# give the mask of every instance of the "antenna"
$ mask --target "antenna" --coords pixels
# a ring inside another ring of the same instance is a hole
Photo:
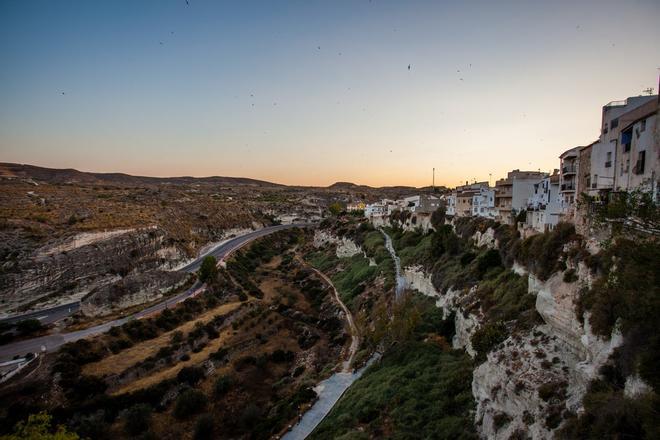
[[[434,181],[435,177],[435,169],[433,166],[433,172],[432,189],[434,193],[435,191],[435,182],[434,184],[435,180]]]

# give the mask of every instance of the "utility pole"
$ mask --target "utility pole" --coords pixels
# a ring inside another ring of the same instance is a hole
[[[433,174],[432,181],[432,192],[435,193],[435,169],[433,166],[433,172],[432,176]]]

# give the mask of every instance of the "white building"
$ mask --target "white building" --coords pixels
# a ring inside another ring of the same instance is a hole
[[[614,186],[617,191],[631,191],[637,189],[647,192],[651,192],[657,201],[659,179],[658,170],[660,163],[660,132],[658,128],[658,100],[656,95],[656,99],[645,104],[625,115],[627,124],[622,127],[616,154],[615,167],[615,177]]]
[[[508,173],[506,178],[496,181],[495,194],[495,209],[497,209],[497,218],[500,222],[513,225],[516,215],[527,208],[528,202],[534,191],[534,184],[544,178],[548,174],[538,171],[521,171],[517,169]]]
[[[497,211],[495,208],[495,192],[494,188],[486,187],[483,186],[478,189],[478,193],[472,196],[472,215],[487,218],[493,219],[497,216]]]
[[[615,186],[615,180],[623,178],[627,181],[627,176],[621,175],[621,165],[626,171],[626,158],[621,159],[621,155],[625,153],[620,147],[623,134],[627,126],[640,118],[646,119],[648,113],[653,113],[654,103],[657,113],[657,95],[653,96],[644,96],[630,97],[626,100],[610,102],[602,108],[601,134],[598,141],[592,145],[591,152],[589,188],[578,189],[585,192],[591,196],[599,196],[613,190]],[[617,177],[615,169],[618,160],[619,166],[619,174]],[[619,188],[627,185],[618,184]],[[640,130],[642,124],[640,120]]]
[[[400,203],[398,203],[401,208],[409,211],[415,213],[430,213],[438,209],[440,205],[440,199],[432,195],[422,194],[404,198]]]
[[[455,189],[451,194],[447,195],[446,200],[446,215],[451,216],[455,216],[456,214],[456,208],[457,192]]]
[[[388,205],[384,204],[381,202],[377,202],[375,203],[366,205],[364,211],[364,216],[368,218],[375,216],[381,216],[388,215]]]
[[[534,191],[528,202],[526,217],[526,226],[538,232],[544,232],[553,229],[555,225],[559,222],[559,217],[561,210],[561,197],[559,191],[559,170],[555,170],[553,174],[544,178],[534,185]]]

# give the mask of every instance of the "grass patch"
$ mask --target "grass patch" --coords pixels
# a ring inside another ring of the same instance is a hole
[[[404,439],[437,438],[468,439],[476,437],[470,412],[474,405],[471,391],[472,363],[468,356],[455,351],[445,352],[436,344],[410,341],[391,350],[377,363],[371,366],[360,380],[355,383],[328,416],[311,435],[311,439],[360,438],[383,438]]]

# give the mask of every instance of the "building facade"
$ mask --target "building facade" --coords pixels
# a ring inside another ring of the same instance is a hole
[[[497,210],[496,219],[502,223],[513,224],[515,220],[516,215],[527,208],[528,202],[533,193],[534,185],[548,174],[538,171],[523,171],[516,169],[508,173],[506,178],[496,181],[495,192],[495,209]]]

